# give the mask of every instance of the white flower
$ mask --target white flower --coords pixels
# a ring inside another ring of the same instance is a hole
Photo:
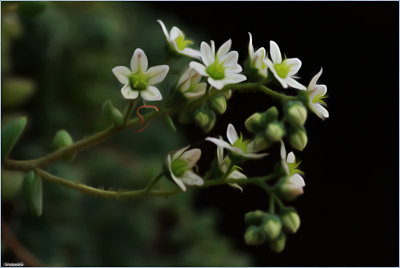
[[[301,171],[297,169],[299,163],[296,163],[294,152],[290,152],[287,156],[286,154],[286,150],[285,146],[283,142],[281,142],[281,157],[282,165],[288,177],[284,183],[281,187],[281,190],[288,199],[292,199],[303,193],[303,188],[305,184],[303,177],[299,174]]]
[[[206,91],[207,84],[205,83],[198,83],[201,79],[201,75],[193,69],[192,68],[188,68],[185,72],[180,78],[178,82],[178,88],[185,98],[190,99],[195,99],[204,95]]]
[[[259,75],[260,75],[266,78],[268,75],[268,66],[265,62],[266,52],[264,47],[259,48],[255,53],[252,41],[252,37],[251,33],[249,33],[249,37],[250,37],[249,41],[248,50],[250,62],[250,66],[253,68],[257,69]]]
[[[217,148],[217,154],[218,166],[220,170],[223,174],[226,174],[230,165],[231,161],[228,156],[224,158],[224,148],[219,146]],[[246,175],[238,171],[236,167],[234,167],[226,177],[226,179],[247,179]],[[243,190],[241,186],[236,183],[230,183],[229,185],[233,187],[238,189],[243,192]],[[222,137],[220,135],[219,140],[223,141]]]
[[[323,99],[326,98],[327,89],[326,85],[316,85],[317,81],[321,75],[322,73],[322,67],[320,71],[320,72],[313,77],[309,84],[307,89],[308,101],[311,110],[319,117],[324,120],[325,119],[329,117],[329,113],[325,107],[323,106],[327,106],[327,105]]]
[[[190,40],[185,39],[185,35],[184,34],[178,27],[174,26],[172,28],[169,34],[164,24],[161,20],[158,20],[158,21],[162,28],[162,30],[169,45],[171,49],[175,51],[180,54],[195,58],[200,59],[200,52],[186,46],[193,44],[194,43]]]
[[[195,62],[190,62],[190,67],[194,69],[203,76],[208,77],[207,81],[211,85],[218,90],[222,89],[226,85],[239,83],[247,79],[245,76],[239,73],[242,71],[242,67],[237,63],[239,55],[237,51],[229,51],[231,47],[231,41],[229,38],[218,50],[216,54],[215,50],[215,46],[214,41],[211,41],[211,46],[204,42],[201,43],[201,48],[200,48],[202,64]]]
[[[269,154],[257,154],[252,151],[251,146],[249,146],[249,140],[243,140],[243,136],[242,135],[239,137],[233,125],[229,123],[227,130],[227,136],[229,143],[223,140],[224,139],[219,139],[211,137],[207,137],[206,140],[212,142],[218,146],[227,149],[232,152],[232,153],[241,157],[247,158],[258,159],[264,157]]]
[[[147,57],[142,49],[137,48],[132,56],[130,64],[130,68],[123,66],[118,66],[113,68],[112,71],[120,83],[124,84],[121,90],[121,92],[125,99],[136,99],[140,95],[144,100],[153,101],[162,100],[162,96],[158,88],[153,86],[163,81],[165,78],[169,70],[169,66],[165,65],[160,65],[152,67],[148,69],[148,61]]]
[[[177,185],[184,191],[186,191],[186,185],[203,185],[204,182],[202,178],[193,172],[193,168],[197,162],[200,158],[201,154],[201,149],[195,148],[190,150],[186,150],[191,146],[186,147],[181,149],[173,153],[168,154],[166,162],[172,178]]]
[[[270,41],[270,52],[272,61],[267,57],[266,62],[269,68],[274,75],[276,79],[280,82],[283,87],[286,88],[289,86],[301,90],[306,90],[306,87],[295,80],[295,76],[300,68],[302,63],[298,58],[290,58],[282,60],[281,52],[278,46],[274,41]]]

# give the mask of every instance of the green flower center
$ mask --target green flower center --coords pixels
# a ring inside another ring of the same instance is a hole
[[[225,78],[225,67],[223,66],[224,62],[221,63],[220,64],[216,58],[215,62],[206,68],[206,72],[210,75],[210,77],[216,80],[220,80]]]
[[[142,73],[138,72],[130,76],[129,79],[131,84],[131,88],[135,90],[140,91],[147,89],[148,85],[148,83],[147,79]]]
[[[189,45],[193,44],[193,41],[189,40],[185,40],[184,36],[182,35],[180,35],[174,40],[177,46],[178,50],[182,50]]]
[[[171,164],[171,169],[174,175],[178,177],[180,177],[184,174],[187,169],[187,165],[186,161],[183,160],[178,158],[178,159],[173,160]]]
[[[288,65],[286,60],[285,60],[280,64],[274,64],[274,68],[277,74],[282,78],[288,77],[287,76],[293,65]]]
[[[244,141],[243,136],[241,133],[240,136],[235,142],[233,145],[235,147],[240,149],[245,153],[247,152],[247,148],[250,141],[249,140],[245,140]]]
[[[323,100],[327,98],[327,96],[325,95],[318,94],[314,96],[312,100],[312,103],[318,103],[318,102],[326,106],[327,106],[326,102]]]

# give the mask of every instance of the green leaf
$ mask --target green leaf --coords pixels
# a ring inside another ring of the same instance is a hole
[[[43,195],[42,186],[42,182],[41,178],[33,171],[29,171],[24,178],[24,182],[23,189],[25,197],[25,202],[28,209],[33,213],[38,216],[42,215]]]
[[[27,118],[25,117],[20,117],[16,119],[7,124],[2,130],[2,142],[1,140],[2,153],[1,157],[3,161],[8,155],[18,140],[23,131],[25,127],[27,122]]]

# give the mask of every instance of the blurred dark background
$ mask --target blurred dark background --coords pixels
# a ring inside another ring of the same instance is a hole
[[[51,150],[50,141],[58,129],[65,128],[77,139],[106,125],[101,118],[101,104],[109,98],[121,109],[124,103],[119,94],[120,86],[110,71],[115,65],[127,65],[135,47],[145,48],[151,65],[163,64],[166,60],[163,49],[165,42],[156,19],[162,19],[169,28],[176,24],[194,41],[215,40],[217,47],[230,38],[242,64],[247,54],[248,32],[252,32],[254,47],[269,47],[269,40],[275,40],[287,57],[299,57],[303,63],[299,75],[304,85],[323,67],[323,72],[320,82],[328,86],[330,118],[323,122],[310,112],[306,125],[309,142],[304,152],[295,152],[302,161],[306,184],[305,194],[293,203],[301,217],[302,225],[297,234],[289,236],[285,250],[280,254],[272,254],[267,246],[249,247],[243,243],[243,214],[250,210],[267,208],[266,194],[250,186],[242,193],[223,186],[163,199],[154,199],[128,203],[98,199],[46,184],[44,213],[39,219],[26,213],[16,182],[24,175],[14,172],[1,177],[15,177],[5,182],[2,178],[2,215],[28,248],[47,265],[110,266],[389,266],[398,266],[399,219],[398,174],[399,27],[398,2],[177,2],[121,3],[93,2],[59,3],[45,2],[42,7],[9,7],[8,22],[2,21],[2,121],[18,114],[29,114],[29,128],[11,156],[17,159],[27,159],[40,156]],[[161,169],[159,162],[168,151],[195,141],[204,153],[200,167],[203,172],[215,154],[215,145],[199,141],[205,137],[194,125],[178,125],[178,134],[169,134],[162,122],[153,122],[144,136],[127,131],[95,149],[82,152],[73,163],[56,163],[49,171],[68,178],[106,187],[138,188]],[[247,136],[243,122],[251,113],[265,111],[272,103],[266,95],[236,93],[228,103],[228,111],[219,118],[210,136],[225,135],[227,125],[230,121]],[[273,146],[267,159],[244,165],[246,175],[256,175],[269,170],[277,158],[278,146]],[[13,105],[7,104],[3,94],[9,87],[10,80],[31,93],[30,98]],[[2,246],[2,259],[12,260],[15,256]],[[176,78],[172,75],[163,84],[167,89]],[[7,9],[7,4],[2,3],[2,20]],[[177,62],[176,70],[184,63]]]

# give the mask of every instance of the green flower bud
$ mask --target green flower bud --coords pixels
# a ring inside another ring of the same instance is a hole
[[[208,113],[204,110],[200,109],[195,112],[194,117],[195,122],[198,126],[202,127],[202,128],[207,126],[208,123],[209,125],[210,119]]]
[[[205,128],[203,128],[203,131],[206,133],[210,131],[214,126],[216,122],[216,115],[213,111],[209,111],[209,118],[210,118],[209,122]]]
[[[260,210],[254,210],[256,211],[252,211],[245,214],[245,222],[247,226],[254,225],[258,226],[261,225],[265,218],[268,214]]]
[[[299,129],[290,135],[289,140],[292,147],[300,151],[302,151],[305,147],[307,145],[308,139],[306,133],[303,129]]]
[[[291,208],[287,208],[281,215],[281,220],[286,231],[292,233],[296,233],[300,226],[300,220],[299,216],[295,210]]]
[[[103,105],[103,111],[105,115],[114,125],[118,126],[122,126],[123,122],[123,117],[120,111],[114,107],[111,101],[109,100],[107,100]]]
[[[274,106],[270,107],[265,113],[265,121],[266,123],[277,120],[278,114],[279,114],[277,108]]]
[[[262,114],[258,113],[255,113],[248,118],[247,118],[245,122],[245,126],[248,131],[252,133],[255,133],[260,131],[263,129],[263,125],[262,120],[263,122]]]
[[[71,145],[74,143],[72,138],[69,133],[65,130],[59,130],[56,134],[53,140],[53,145],[56,149],[60,149],[67,146]],[[64,157],[64,160],[71,160],[75,157],[75,153],[70,153]]]
[[[38,216],[42,215],[42,207],[43,201],[42,192],[42,181],[40,177],[33,171],[29,171],[24,178],[23,187],[23,189],[25,197],[25,201],[27,206],[29,210]]]
[[[296,126],[303,126],[306,121],[307,117],[307,111],[306,106],[305,108],[303,104],[296,102],[298,103],[295,103],[288,108],[287,116],[290,123]]]
[[[282,232],[279,237],[275,240],[274,240],[269,243],[270,250],[276,253],[279,253],[283,251],[285,246],[286,241],[286,237],[285,233]]]
[[[219,95],[215,97],[210,101],[210,105],[217,113],[222,114],[226,111],[227,107],[227,102],[224,96],[223,95]]]
[[[273,122],[269,124],[268,124],[267,128],[265,132],[266,137],[270,140],[270,141],[275,142],[279,141],[284,136],[285,132],[285,131],[282,124],[278,122]]]
[[[255,226],[250,226],[246,231],[245,236],[244,234],[245,243],[248,245],[258,245],[262,244],[265,240],[265,235],[261,229]]]
[[[266,239],[270,241],[276,239],[280,235],[282,228],[282,224],[280,220],[277,216],[273,215],[271,215],[267,217],[262,227],[264,232],[266,236]]]
[[[249,144],[249,148],[251,148],[251,151],[256,152],[264,150],[270,147],[271,143],[267,140],[263,134],[258,134]]]

